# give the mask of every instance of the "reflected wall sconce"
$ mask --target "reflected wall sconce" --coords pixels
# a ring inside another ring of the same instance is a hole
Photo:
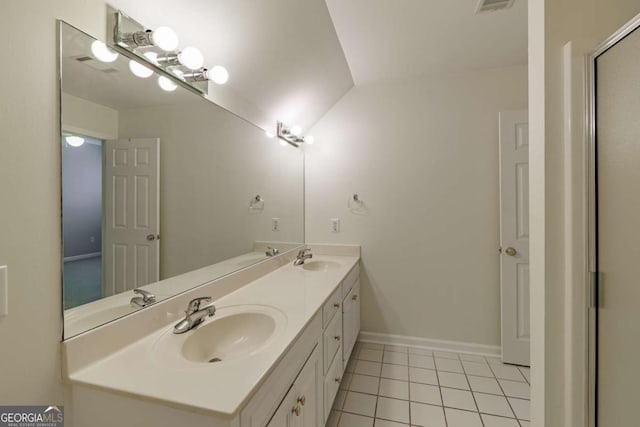
[[[75,135],[66,135],[65,138],[65,142],[72,147],[78,147],[82,146],[85,142],[85,138]]]
[[[298,148],[302,144],[312,144],[315,142],[315,138],[311,135],[303,136],[301,127],[299,125],[295,125],[291,127],[286,126],[283,122],[277,121],[277,135],[281,140],[286,142]]]
[[[154,30],[147,29],[141,24],[118,10],[115,14],[115,21],[113,37],[116,49],[134,54],[137,58],[131,61],[130,67],[135,76],[144,78],[150,76],[154,71],[160,72],[161,76],[158,83],[163,90],[170,91],[174,90],[178,85],[170,80],[177,80],[201,94],[208,94],[209,80],[219,85],[227,83],[230,74],[223,66],[217,65],[210,70],[204,67],[205,60],[201,51],[195,47],[189,46],[179,50],[179,37],[171,28],[165,26],[159,27]]]

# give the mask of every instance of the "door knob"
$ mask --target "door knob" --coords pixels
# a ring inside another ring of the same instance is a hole
[[[301,396],[301,397],[297,399],[297,402],[301,404],[303,406],[305,405],[306,401],[306,396],[302,395],[304,396]]]
[[[156,239],[156,235],[154,234],[148,234],[146,237],[147,240],[150,241],[154,241]]]
[[[505,251],[505,253],[509,256],[515,256],[517,254],[517,250],[516,249],[512,247],[508,247]]]

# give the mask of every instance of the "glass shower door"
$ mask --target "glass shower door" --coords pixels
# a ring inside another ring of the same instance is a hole
[[[598,269],[596,408],[597,425],[605,427],[625,427],[639,425],[640,386],[640,31],[637,28],[595,58],[596,170],[596,264]]]

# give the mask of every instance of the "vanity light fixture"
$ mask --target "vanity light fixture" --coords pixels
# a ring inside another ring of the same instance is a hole
[[[162,26],[153,31],[151,30],[138,31],[118,34],[118,41],[125,44],[131,48],[145,47],[148,46],[155,46],[167,52],[171,52],[177,48],[179,41],[177,34],[170,27]]]
[[[202,52],[195,47],[189,46],[177,51],[179,43],[177,34],[168,27],[159,27],[154,30],[147,29],[141,24],[119,11],[115,13],[115,21],[113,37],[116,49],[128,57],[130,52],[140,58],[143,63],[148,60],[150,69],[160,73],[164,72],[178,76],[189,87],[202,94],[207,94],[209,86],[208,80],[220,85],[227,83],[230,74],[223,66],[217,65],[208,70],[203,67],[205,62]],[[159,83],[163,89],[170,86],[163,83]],[[171,80],[171,76],[164,75],[166,79]],[[143,76],[147,77],[146,73],[142,72]],[[178,69],[182,75],[177,74]]]
[[[119,54],[110,49],[102,42],[98,40],[94,40],[91,45],[91,51],[95,58],[104,63],[109,63],[114,62],[118,58]]]
[[[66,135],[65,140],[70,146],[74,147],[78,147],[82,146],[85,142],[85,139],[82,137],[74,135]]]
[[[283,141],[297,147],[304,143],[311,144],[315,143],[315,138],[312,136],[302,136],[302,128],[298,125],[288,128],[284,123],[277,121],[277,135],[280,139],[282,144]]]

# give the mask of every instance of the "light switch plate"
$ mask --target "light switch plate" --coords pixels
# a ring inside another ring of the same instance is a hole
[[[7,274],[8,266],[0,266],[0,316],[4,316],[8,315],[8,289]]]

